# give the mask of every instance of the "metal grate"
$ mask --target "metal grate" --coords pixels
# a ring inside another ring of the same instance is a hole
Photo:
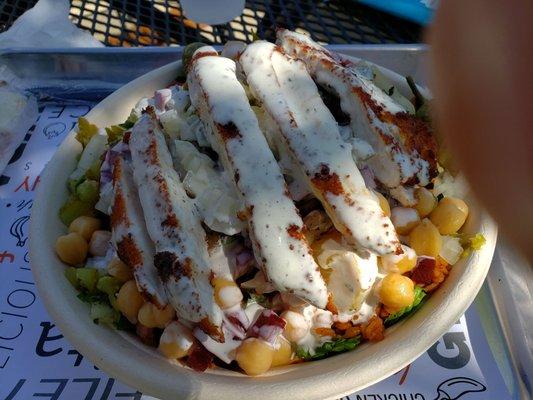
[[[421,26],[388,15],[352,1],[274,0],[248,0],[242,15],[227,24],[213,26],[196,23],[184,17],[178,1],[172,0],[71,0],[70,18],[78,26],[88,30],[99,40],[109,46],[181,45],[196,41],[214,44],[220,44],[232,39],[237,40],[250,41],[257,37],[273,40],[275,35],[275,27],[282,26],[302,32],[307,32],[320,42],[334,44],[359,43],[411,43],[420,41]],[[0,31],[7,29],[19,15],[34,5],[37,0],[0,0]]]

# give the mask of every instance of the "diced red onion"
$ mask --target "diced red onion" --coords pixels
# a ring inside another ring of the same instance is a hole
[[[264,340],[273,345],[276,341],[278,336],[282,333],[284,329],[286,324],[285,320],[280,317],[274,312],[265,308],[248,331],[247,337],[253,337],[260,338]]]

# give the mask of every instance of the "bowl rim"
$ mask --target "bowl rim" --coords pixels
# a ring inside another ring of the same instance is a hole
[[[177,368],[154,351],[115,330],[96,325],[90,320],[87,306],[76,298],[76,292],[63,277],[62,263],[58,260],[53,249],[56,236],[51,235],[50,230],[66,231],[57,218],[57,209],[50,210],[51,204],[65,198],[66,190],[59,181],[75,168],[75,154],[82,150],[71,131],[42,172],[40,185],[35,196],[30,222],[30,252],[31,266],[37,288],[47,311],[69,341],[85,356],[101,369],[145,393],[161,398],[234,399],[238,396],[250,396],[255,399],[265,399],[277,397],[296,399],[333,399],[353,393],[388,377],[416,359],[440,338],[470,306],[481,286],[488,271],[496,243],[497,227],[485,211],[481,210],[476,214],[478,229],[487,239],[485,246],[465,260],[463,268],[453,268],[448,278],[419,311],[408,319],[386,330],[391,333],[379,344],[362,344],[357,350],[318,361],[277,368],[262,377],[251,378],[228,370],[218,369],[203,373],[198,373],[186,368]],[[91,110],[85,118],[106,118],[105,111],[115,109],[128,95],[134,103],[149,89],[160,88],[153,85],[171,81],[181,62],[177,61],[152,71],[130,82],[110,95]],[[395,72],[378,66],[403,92],[406,85]],[[126,118],[131,108],[124,106],[112,116],[115,124]],[[395,341],[396,336],[405,336],[405,340]],[[450,285],[452,275],[458,283]],[[357,363],[361,358],[368,363]]]

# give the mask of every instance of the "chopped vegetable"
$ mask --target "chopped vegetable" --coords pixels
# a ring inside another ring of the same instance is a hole
[[[76,189],[76,194],[80,201],[93,205],[98,201],[99,195],[99,183],[93,180],[86,180],[78,185]]]
[[[118,319],[115,323],[115,329],[130,332],[135,332],[136,329],[134,324],[130,323],[129,321],[124,315],[120,314]]]
[[[246,308],[250,305],[255,303],[260,305],[266,308],[271,308],[271,301],[264,295],[260,295],[253,292],[249,292],[249,296],[250,296],[246,303]]]
[[[74,267],[68,267],[65,271],[65,276],[74,288],[76,288],[79,286],[76,271],[77,269]]]
[[[207,46],[205,43],[199,42],[194,42],[189,44],[184,48],[182,58],[182,64],[187,71],[188,67],[188,66],[190,62],[195,51],[202,47]]]
[[[360,344],[361,338],[360,336],[356,336],[356,337],[348,339],[341,338],[330,342],[325,343],[315,349],[315,353],[312,355],[306,348],[298,347],[296,351],[296,355],[301,359],[306,360],[316,360],[325,358],[332,355],[341,353],[346,352],[352,350]]]
[[[120,311],[118,306],[118,302],[117,298],[115,294],[109,294],[108,297],[109,303],[115,310]]]
[[[118,125],[111,125],[113,126],[106,127],[105,130],[108,136],[108,143],[112,144],[122,140],[123,135],[126,130],[126,129]]]
[[[109,299],[108,298],[105,294],[106,293],[98,292],[94,293],[80,292],[77,296],[78,299],[86,303],[93,304],[91,303],[100,302],[104,302]]]
[[[119,312],[113,309],[110,305],[104,303],[98,302],[94,302],[96,303],[91,304],[90,316],[96,324],[100,324],[100,323],[108,325],[114,325],[118,321],[120,316]]]
[[[106,151],[107,145],[107,136],[98,134],[92,137],[82,153],[80,159],[76,168],[69,178],[69,186],[71,186],[71,181],[77,182],[76,187],[86,176],[87,171],[92,168],[95,163],[100,160],[102,155]]]
[[[413,303],[409,306],[403,308],[395,313],[388,316],[385,320],[385,326],[389,326],[395,323],[413,313],[419,308],[423,300],[427,293],[419,286],[415,286],[415,295]]]
[[[459,234],[454,235],[459,238],[461,245],[464,250],[461,255],[461,259],[467,257],[475,250],[480,250],[486,242],[486,239],[482,233],[470,234],[463,233],[459,233]]]
[[[98,181],[100,180],[100,171],[103,160],[99,158],[95,160],[94,161],[86,172],[85,174],[85,178],[88,179]]]
[[[72,178],[68,179],[67,183],[69,192],[74,194],[76,191],[77,186],[81,184],[86,178],[85,176],[83,176],[76,178]]]
[[[85,289],[90,293],[95,292],[97,283],[99,276],[97,269],[89,268],[83,267],[85,268],[77,268],[76,275],[78,280],[81,287]]]
[[[93,136],[98,133],[98,128],[96,125],[92,124],[84,117],[80,117],[78,120],[78,131],[76,135],[76,138],[83,146],[85,148]]]
[[[66,203],[61,207],[59,212],[59,216],[62,222],[68,227],[72,221],[78,217],[85,215],[90,216],[94,214],[93,204],[88,203],[82,201],[75,196],[70,196]]]
[[[104,277],[100,277],[97,283],[96,288],[100,291],[109,295],[113,295],[119,291],[121,284],[117,279],[111,276],[102,276]]]

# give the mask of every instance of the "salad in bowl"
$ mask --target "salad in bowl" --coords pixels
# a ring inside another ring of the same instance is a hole
[[[138,101],[124,123],[100,128],[87,119],[79,119],[76,137],[84,149],[67,183],[70,195],[58,213],[69,232],[57,238],[54,249],[65,266],[65,277],[79,292],[79,300],[89,303],[92,321],[129,332],[173,362],[184,364],[198,372],[217,367],[260,376],[275,367],[317,360],[354,349],[363,342],[380,342],[387,334],[388,327],[416,312],[446,279],[454,264],[483,245],[484,235],[462,233],[471,205],[464,201],[464,182],[449,163],[446,152],[434,136],[428,113],[428,102],[409,78],[413,99],[403,96],[378,68],[364,61],[353,61],[327,50],[303,34],[278,29],[276,45],[262,40],[251,43],[229,42],[219,54],[214,48],[196,43],[186,48],[180,72],[173,83]]]

